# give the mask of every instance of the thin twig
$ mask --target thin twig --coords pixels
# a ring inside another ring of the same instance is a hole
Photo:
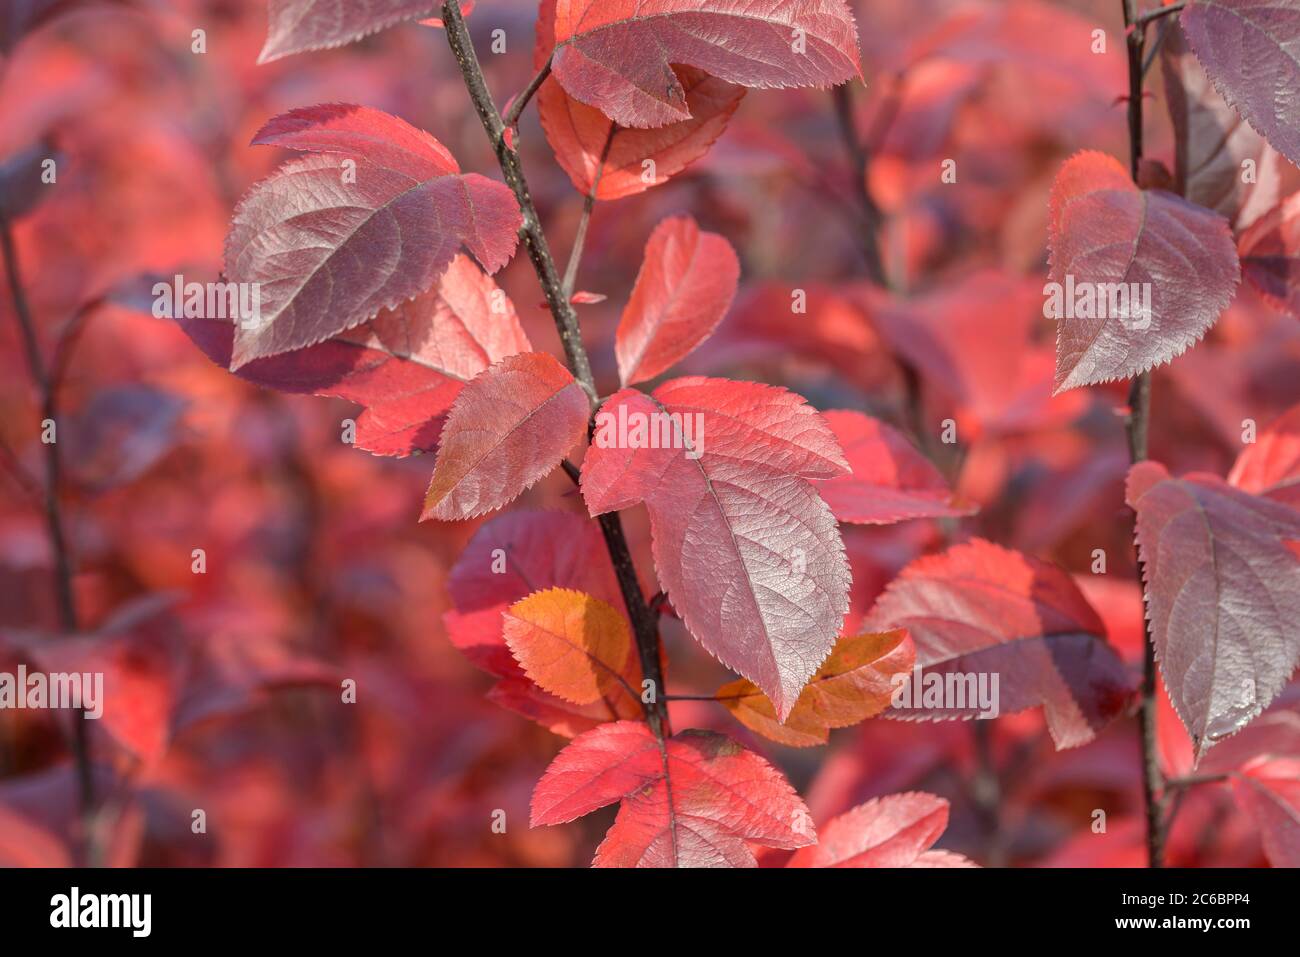
[[[1139,724],[1149,867],[1163,867],[1165,830],[1163,785],[1158,753],[1157,724],[1157,670],[1150,623],[1143,615],[1144,656],[1140,703]],[[1143,66],[1146,25],[1138,19],[1135,0],[1122,0],[1125,24],[1128,29],[1127,44],[1129,85],[1127,111],[1130,147],[1130,171],[1136,182],[1143,153]],[[1126,430],[1131,462],[1135,464],[1147,459],[1149,430],[1151,381],[1149,371],[1136,376],[1131,385]],[[1137,575],[1139,590],[1145,587],[1141,559],[1137,557]]]
[[[570,370],[594,403],[597,397],[590,363],[583,346],[576,313],[562,292],[561,282],[527,185],[517,152],[507,141],[504,123],[488,89],[457,0],[449,0],[443,6],[445,31],[475,109],[492,145],[507,185],[514,194],[522,213],[521,238],[541,284],[543,293],[554,318]]]
[[[1206,775],[1194,775],[1168,779],[1165,784],[1167,790],[1184,790],[1207,784],[1222,783],[1232,779],[1233,773],[1219,773]]]
[[[1164,19],[1159,21],[1156,37],[1146,54],[1141,71],[1143,79],[1145,78],[1159,53],[1166,39],[1171,25],[1174,21],[1170,19]]]
[[[845,148],[851,163],[855,194],[857,198],[863,223],[860,238],[870,279],[878,285],[885,285],[885,273],[878,242],[877,233],[881,220],[881,213],[868,188],[869,158],[857,126],[850,85],[846,83],[834,88],[832,92],[837,122]]]
[[[575,311],[566,295],[533,203],[517,152],[506,141],[504,124],[487,87],[457,0],[446,0],[441,11],[446,34],[476,110],[495,151],[505,180],[520,206],[524,222],[520,232],[554,320],[572,373],[595,404],[599,398]],[[671,733],[664,697],[657,616],[649,612],[618,513],[601,514],[598,520],[634,631],[643,677],[653,684],[653,702],[642,701],[648,723],[660,742],[661,755],[664,750],[664,738]],[[566,470],[573,477],[571,462]]]
[[[525,88],[514,100],[510,105],[503,119],[504,126],[511,129],[517,127],[520,116],[536,92],[550,75],[553,57],[553,50],[542,67]]]
[[[1179,13],[1185,6],[1185,0],[1163,6],[1138,14],[1129,21],[1126,21],[1126,25],[1131,22],[1139,29],[1143,28],[1148,24],[1162,18]]]
[[[565,298],[571,300],[575,290],[577,274],[584,250],[589,226],[595,205],[604,167],[609,155],[618,127],[611,123],[593,179],[592,185],[584,198],[583,206],[570,255],[563,278],[562,287]]]
[[[1229,773],[1210,775],[1173,778],[1166,781],[1165,798],[1169,808],[1163,822],[1163,833],[1166,837],[1172,833],[1174,825],[1183,806],[1185,799],[1193,787],[1200,785],[1227,781],[1233,776]]]
[[[44,491],[40,483],[24,466],[18,456],[3,439],[0,439],[0,464],[5,472],[11,476],[15,483],[32,502],[42,507],[45,498]]]
[[[45,521],[55,565],[53,580],[55,603],[61,633],[72,636],[78,630],[79,620],[73,584],[73,564],[59,498],[62,470],[61,456],[56,433],[55,440],[44,444],[44,473],[43,489]],[[0,215],[0,244],[11,297],[31,377],[38,393],[42,419],[57,423],[58,416],[56,388],[42,357],[32,313],[25,292],[18,253],[11,225],[7,217]],[[72,744],[77,773],[83,832],[83,854],[89,863],[95,863],[94,821],[95,793],[87,725],[83,712],[73,714]]]

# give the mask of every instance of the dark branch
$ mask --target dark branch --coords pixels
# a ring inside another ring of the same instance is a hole
[[[543,66],[519,95],[511,103],[503,121],[506,128],[515,128],[522,113],[536,92],[550,75],[553,57],[553,53],[547,59]]]
[[[571,371],[595,403],[599,400],[589,361],[582,342],[578,320],[559,277],[527,185],[517,152],[506,143],[504,123],[488,90],[457,0],[446,0],[442,14],[450,47],[456,58],[474,106],[497,155],[502,174],[520,206],[523,218],[522,236],[561,339]],[[665,701],[657,618],[648,610],[618,513],[602,514],[598,519],[632,625],[644,679],[652,682],[655,701],[643,704],[648,722],[660,741],[670,732]],[[576,469],[566,461],[566,472],[575,478]]]
[[[1157,747],[1157,671],[1150,625],[1144,615],[1144,665],[1140,696],[1139,726],[1149,867],[1163,867],[1165,829],[1163,787]],[[1130,148],[1130,171],[1136,182],[1143,153],[1143,73],[1145,38],[1145,23],[1141,22],[1136,11],[1136,0],[1123,0],[1124,21],[1128,29],[1127,44],[1129,88],[1127,108]],[[1131,385],[1126,430],[1131,462],[1135,464],[1147,459],[1148,449],[1151,381],[1149,371],[1136,376]],[[1140,555],[1137,559],[1137,574],[1139,589],[1145,588]]]
[[[1185,6],[1185,0],[1179,0],[1179,2],[1156,8],[1136,15],[1132,22],[1140,29],[1150,23],[1165,17],[1179,13]]]
[[[54,441],[44,444],[44,469],[43,492],[45,521],[55,565],[53,579],[55,603],[61,633],[72,635],[78,630],[79,620],[73,584],[73,563],[59,497],[62,472],[61,456],[56,433]],[[38,394],[42,420],[58,423],[56,380],[47,371],[37,337],[33,316],[25,293],[18,254],[10,222],[6,217],[0,215],[0,244],[10,292],[30,374]],[[72,744],[77,771],[83,830],[83,848],[88,863],[95,863],[95,843],[92,836],[95,801],[93,774],[86,720],[79,711],[73,717]]]
[[[837,122],[845,148],[850,160],[855,193],[859,206],[862,223],[859,235],[871,280],[879,285],[885,285],[885,273],[878,242],[877,233],[881,220],[881,213],[868,189],[869,156],[858,129],[853,106],[851,90],[847,83],[834,88],[833,97]]]
[[[605,164],[607,160],[618,128],[616,124],[611,124],[590,189],[584,199],[583,207],[564,277],[562,287],[566,299],[571,299],[575,290],[577,274],[584,250],[588,230]]]

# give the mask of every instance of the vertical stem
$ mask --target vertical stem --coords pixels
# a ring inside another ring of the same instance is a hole
[[[1151,868],[1163,867],[1165,834],[1163,786],[1157,747],[1157,671],[1150,627],[1144,613],[1144,663],[1140,697],[1139,727],[1147,837],[1148,863]],[[1122,0],[1127,39],[1128,76],[1129,82],[1127,113],[1130,147],[1130,173],[1136,183],[1143,152],[1143,76],[1145,37],[1145,22],[1140,22],[1135,0]],[[1148,451],[1151,382],[1149,371],[1136,376],[1131,385],[1126,430],[1131,462],[1135,464],[1146,459]],[[1136,560],[1139,589],[1145,588],[1140,557]]]
[[[443,6],[445,30],[452,51],[457,61],[472,101],[495,152],[506,184],[514,193],[523,217],[522,239],[557,327],[570,369],[594,402],[596,398],[593,375],[582,341],[576,313],[562,291],[562,284],[537,214],[517,153],[507,142],[504,123],[488,89],[457,0],[449,0]]]
[[[506,183],[520,205],[523,218],[522,237],[559,333],[571,371],[595,404],[598,395],[575,311],[565,291],[529,191],[517,152],[507,143],[502,118],[490,94],[457,0],[446,0],[441,11],[447,37],[476,110],[492,144]],[[599,516],[599,523],[632,624],[644,679],[653,683],[654,701],[643,703],[647,721],[660,741],[670,732],[660,658],[660,643],[657,618],[647,606],[618,513]]]
[[[571,300],[576,287],[577,273],[584,252],[587,234],[597,198],[597,194],[605,163],[608,157],[618,128],[616,124],[611,124],[590,189],[584,198],[583,207],[562,283],[562,288],[565,298]]]
[[[44,445],[44,474],[43,490],[45,522],[54,560],[53,582],[55,603],[61,632],[72,635],[78,628],[78,615],[73,584],[73,565],[59,498],[62,467],[57,439]],[[25,294],[17,248],[9,219],[0,214],[0,244],[10,292],[30,374],[38,393],[42,419],[57,422],[57,398],[54,383],[42,358],[32,314]],[[78,713],[73,716],[72,743],[76,766],[86,856],[93,856],[91,834],[95,800],[89,741],[84,714]]]
[[[832,93],[838,127],[852,166],[855,194],[858,200],[863,223],[860,235],[869,276],[874,283],[882,286],[886,285],[886,276],[876,233],[882,218],[879,208],[871,195],[868,184],[869,155],[858,130],[854,111],[850,84],[846,83],[834,88]]]

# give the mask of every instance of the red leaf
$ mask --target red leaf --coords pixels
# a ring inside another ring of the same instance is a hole
[[[256,384],[286,392],[336,396],[367,406],[356,422],[355,445],[376,454],[402,456],[435,450],[444,418],[465,383],[497,360],[532,348],[505,293],[465,255],[454,258],[436,288],[381,313],[372,320],[315,346],[247,363],[235,374]],[[229,367],[235,326],[220,320],[180,320],[185,331],[214,362]]]
[[[831,410],[823,415],[848,459],[853,474],[819,482],[817,490],[840,522],[880,525],[918,518],[960,517],[971,514],[977,509],[958,502],[937,469],[897,430],[862,413],[846,410]]]
[[[666,181],[704,155],[725,128],[746,90],[689,67],[677,66],[674,70],[683,89],[690,118],[648,131],[615,126],[601,111],[571,98],[557,82],[545,82],[537,93],[539,118],[548,142],[577,190],[587,196],[596,184],[596,199],[607,201],[639,193]],[[554,48],[555,0],[543,0],[538,16],[534,62],[539,69]]]
[[[948,824],[949,805],[946,800],[924,792],[908,792],[874,799],[838,816],[825,826],[817,844],[797,850],[789,862],[789,867],[885,868],[908,867],[971,867],[976,866],[965,858],[952,852],[928,850],[941,835]]]
[[[623,609],[621,595],[598,527],[584,516],[575,513],[543,511],[517,511],[494,518],[479,529],[459,557],[449,576],[448,588],[455,610],[444,616],[450,639],[474,664],[501,678],[524,675],[503,640],[502,615],[507,607],[536,590],[557,587],[585,592]]]
[[[599,867],[753,867],[756,862],[745,841],[789,850],[815,841],[806,808],[781,774],[761,758],[720,734],[692,729],[669,738],[662,747],[644,722],[623,721],[604,725],[575,739],[553,761],[533,792],[531,822],[533,826],[566,823],[616,801],[622,801],[616,820],[598,849],[593,864]]]
[[[1239,455],[1228,477],[1229,484],[1248,492],[1266,497],[1300,508],[1300,406],[1295,406],[1261,432],[1254,443],[1247,445]]]
[[[650,516],[655,562],[661,584],[692,634],[714,657],[760,686],[784,720],[807,681],[831,650],[848,608],[849,571],[835,520],[808,480],[843,473],[846,463],[825,421],[796,394],[766,385],[693,377],[668,381],[650,396],[626,389],[609,398],[598,414],[596,435],[582,466],[582,493],[592,516],[645,502]]]
[[[1205,334],[1231,300],[1240,277],[1236,254],[1226,219],[1166,192],[1139,190],[1116,160],[1099,152],[1082,152],[1071,158],[1059,172],[1052,189],[1049,243],[1051,252],[1050,297],[1044,313],[1057,317],[1056,391],[1132,377],[1177,357]],[[1139,306],[1129,284],[1136,284],[1136,293],[1149,295],[1149,312]],[[1110,301],[1106,289],[1125,289],[1126,299]],[[1095,306],[1089,309],[1083,294],[1096,295]]]
[[[1143,565],[1150,630],[1170,698],[1195,744],[1197,760],[1213,745],[1241,729],[1278,695],[1300,661],[1300,563],[1287,544],[1300,541],[1300,514],[1287,506],[1237,490],[1208,474],[1192,474],[1176,480],[1158,463],[1144,462],[1134,466],[1128,476],[1127,501],[1137,512],[1137,541]]]
[[[1300,319],[1300,193],[1296,193],[1264,214],[1242,233],[1237,242],[1244,277],[1272,304]]]
[[[567,370],[548,353],[528,353],[504,358],[473,378],[456,399],[441,435],[436,466],[429,487],[421,520],[436,518],[444,520],[464,520],[504,506],[555,468],[585,434],[590,406],[586,393]]]
[[[432,288],[463,245],[489,271],[495,271],[513,255],[522,216],[509,189],[475,174],[461,175],[454,159],[434,138],[391,115],[362,107],[331,105],[296,110],[270,121],[253,142],[316,151],[323,154],[291,161],[253,188],[239,206],[226,245],[226,273],[231,282],[258,283],[262,295],[259,321],[242,323],[236,333],[232,367],[318,343],[354,327]]]
[[[807,0],[794,6],[785,0],[657,0],[647,3],[624,0],[556,0],[554,76],[571,97],[597,108],[621,126],[644,128],[659,127],[692,117],[682,83],[672,69],[674,63],[694,67],[725,81],[747,87],[827,87],[860,75],[856,29],[849,7],[841,0]]]
[[[1296,51],[1300,38],[1300,10],[1292,4],[1268,0],[1190,0],[1181,15],[1181,24],[1191,47],[1221,94],[1277,149],[1295,163],[1300,163],[1300,126],[1294,109],[1293,92],[1300,87],[1300,63]]]
[[[1133,690],[1133,681],[1118,656],[1103,638],[1104,625],[1066,572],[1057,567],[977,538],[940,554],[920,558],[908,565],[884,592],[862,626],[867,629],[906,628],[914,641],[922,682],[918,688],[916,673],[909,689],[910,707],[896,706],[886,714],[905,720],[970,719],[981,711],[979,704],[949,700],[936,703],[924,699],[927,678],[954,674],[986,676],[998,711],[1003,715],[1042,705],[1049,730],[1058,749],[1083,745],[1122,710]],[[999,676],[996,690],[991,684],[994,674]]]
[[[1265,853],[1273,867],[1300,868],[1300,762],[1292,760],[1275,763],[1247,773],[1233,776],[1232,783],[1234,794],[1238,802],[1259,828]]]
[[[1175,133],[1175,159],[1176,191],[1192,202],[1214,210],[1238,226],[1248,224],[1277,202],[1280,185],[1278,154],[1220,97],[1187,45],[1185,36],[1178,23],[1172,23],[1161,50],[1167,102]],[[1243,163],[1248,160],[1255,164],[1253,181],[1243,183]]]
[[[440,10],[442,4],[437,0],[270,0],[268,37],[258,59],[258,63],[266,63],[296,53],[337,47],[357,40],[404,21],[415,20]]]
[[[729,242],[717,233],[702,232],[690,216],[677,216],[662,221],[650,235],[632,293],[617,330],[616,351],[622,385],[628,385],[653,379],[687,355],[717,327],[733,301],[738,286],[740,270],[739,260]]]
[[[613,720],[634,717],[640,713],[639,703],[629,714],[621,705],[627,700],[625,696],[616,697],[612,705],[607,699],[585,705],[576,705],[548,693],[526,677],[508,678],[497,681],[487,693],[487,699],[500,706],[537,724],[556,735],[567,738],[573,738]]]

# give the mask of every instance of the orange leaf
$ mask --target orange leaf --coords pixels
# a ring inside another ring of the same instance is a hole
[[[771,702],[752,682],[742,678],[718,689],[717,698],[739,721],[751,730],[776,742],[796,747],[820,745],[827,742],[829,729],[853,725],[879,713],[889,705],[893,689],[893,675],[910,674],[915,658],[914,647],[906,631],[899,629],[880,633],[866,633],[841,639],[804,689],[784,724],[779,722]]]
[[[503,632],[506,643],[528,676],[546,691],[577,704],[593,703],[621,688],[635,697],[623,674],[631,651],[630,629],[625,619],[613,606],[588,594],[564,588],[552,588],[534,593],[512,605],[504,614]]]

